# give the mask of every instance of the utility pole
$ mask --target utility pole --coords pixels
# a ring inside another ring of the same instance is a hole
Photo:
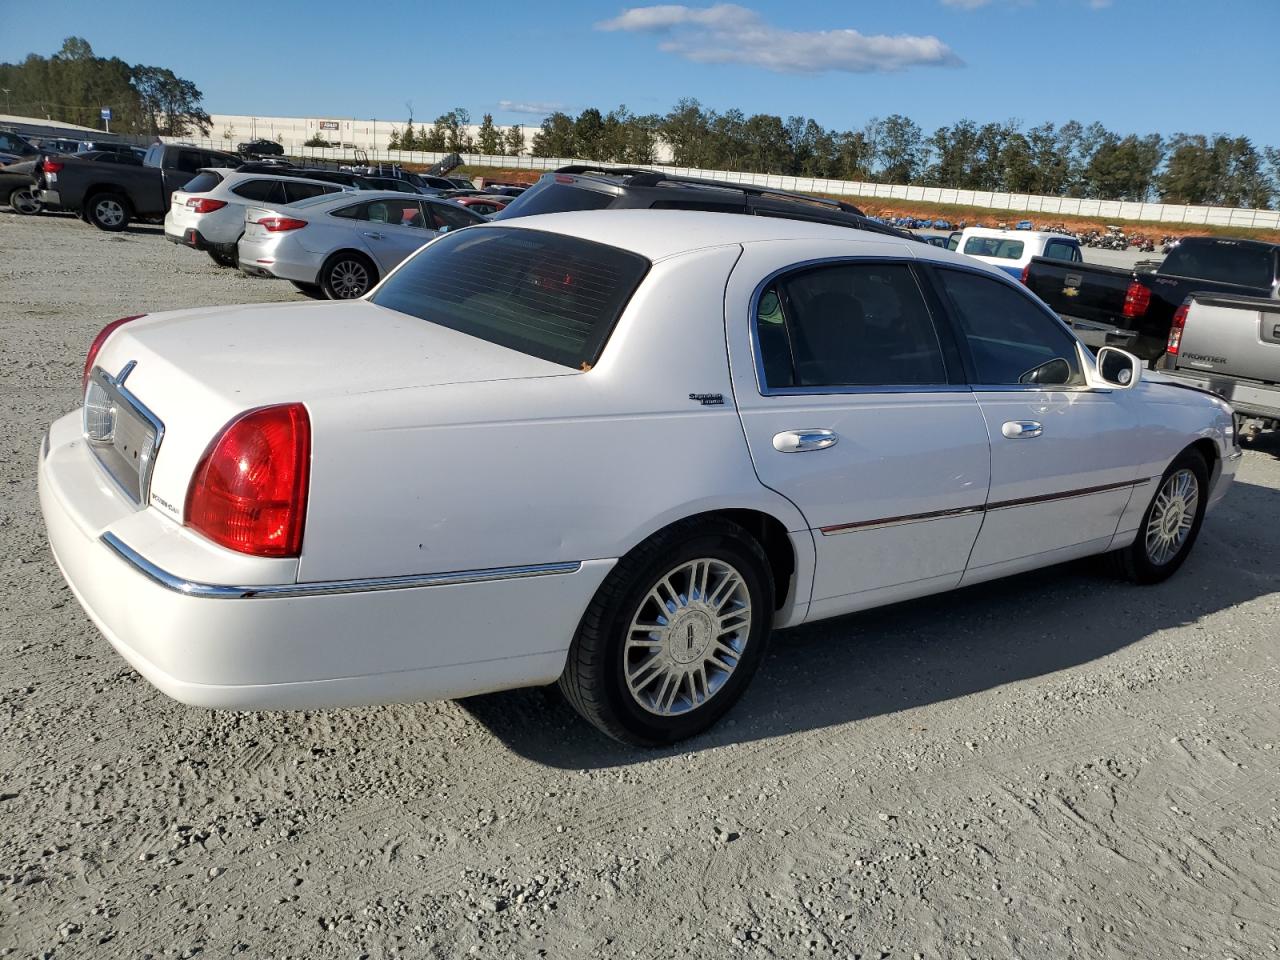
[[[11,114],[10,95],[10,88],[3,88],[3,92],[5,96],[6,102],[6,114]]]

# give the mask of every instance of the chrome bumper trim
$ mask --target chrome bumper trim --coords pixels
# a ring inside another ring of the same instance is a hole
[[[104,533],[100,538],[105,545],[139,572],[161,586],[187,596],[208,599],[263,599],[320,596],[475,583],[576,573],[581,569],[581,562],[568,562],[493,568],[443,573],[342,580],[235,586],[195,582],[175,575],[153,564],[111,533]]]

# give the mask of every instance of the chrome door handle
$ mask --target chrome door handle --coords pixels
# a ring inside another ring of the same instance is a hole
[[[773,447],[780,452],[801,452],[825,449],[836,444],[838,439],[837,435],[830,430],[822,429],[798,429],[777,433],[773,439]]]
[[[380,240],[384,238],[382,234],[377,232],[364,231],[363,236],[371,239]]]
[[[1043,430],[1041,422],[1029,421],[1013,421],[1005,422],[1002,427],[1002,435],[1009,439],[1027,439],[1041,436]]]

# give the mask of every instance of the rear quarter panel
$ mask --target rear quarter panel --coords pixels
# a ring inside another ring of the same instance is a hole
[[[620,319],[597,365],[587,373],[566,369],[563,376],[414,388],[323,399],[310,406],[313,428],[312,484],[300,578],[306,580],[405,574],[619,557],[654,531],[685,516],[721,508],[754,508],[778,517],[789,530],[808,530],[795,508],[757,482],[732,400],[723,321],[725,283],[741,248],[733,244],[656,263]],[[706,406],[689,398],[690,393],[722,394],[724,405]]]

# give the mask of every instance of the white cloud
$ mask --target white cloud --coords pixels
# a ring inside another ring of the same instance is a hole
[[[616,17],[596,24],[597,29],[655,34],[663,38],[658,48],[698,63],[742,63],[781,73],[812,73],[835,71],[858,73],[893,71],[916,66],[962,66],[962,61],[938,37],[907,35],[865,35],[851,28],[804,32],[786,30],[769,24],[755,11],[735,4],[721,3],[706,8],[672,4],[629,8]]]
[[[545,102],[515,101],[504,99],[497,102],[498,108],[505,112],[545,116],[562,109],[564,105],[558,102]]]

